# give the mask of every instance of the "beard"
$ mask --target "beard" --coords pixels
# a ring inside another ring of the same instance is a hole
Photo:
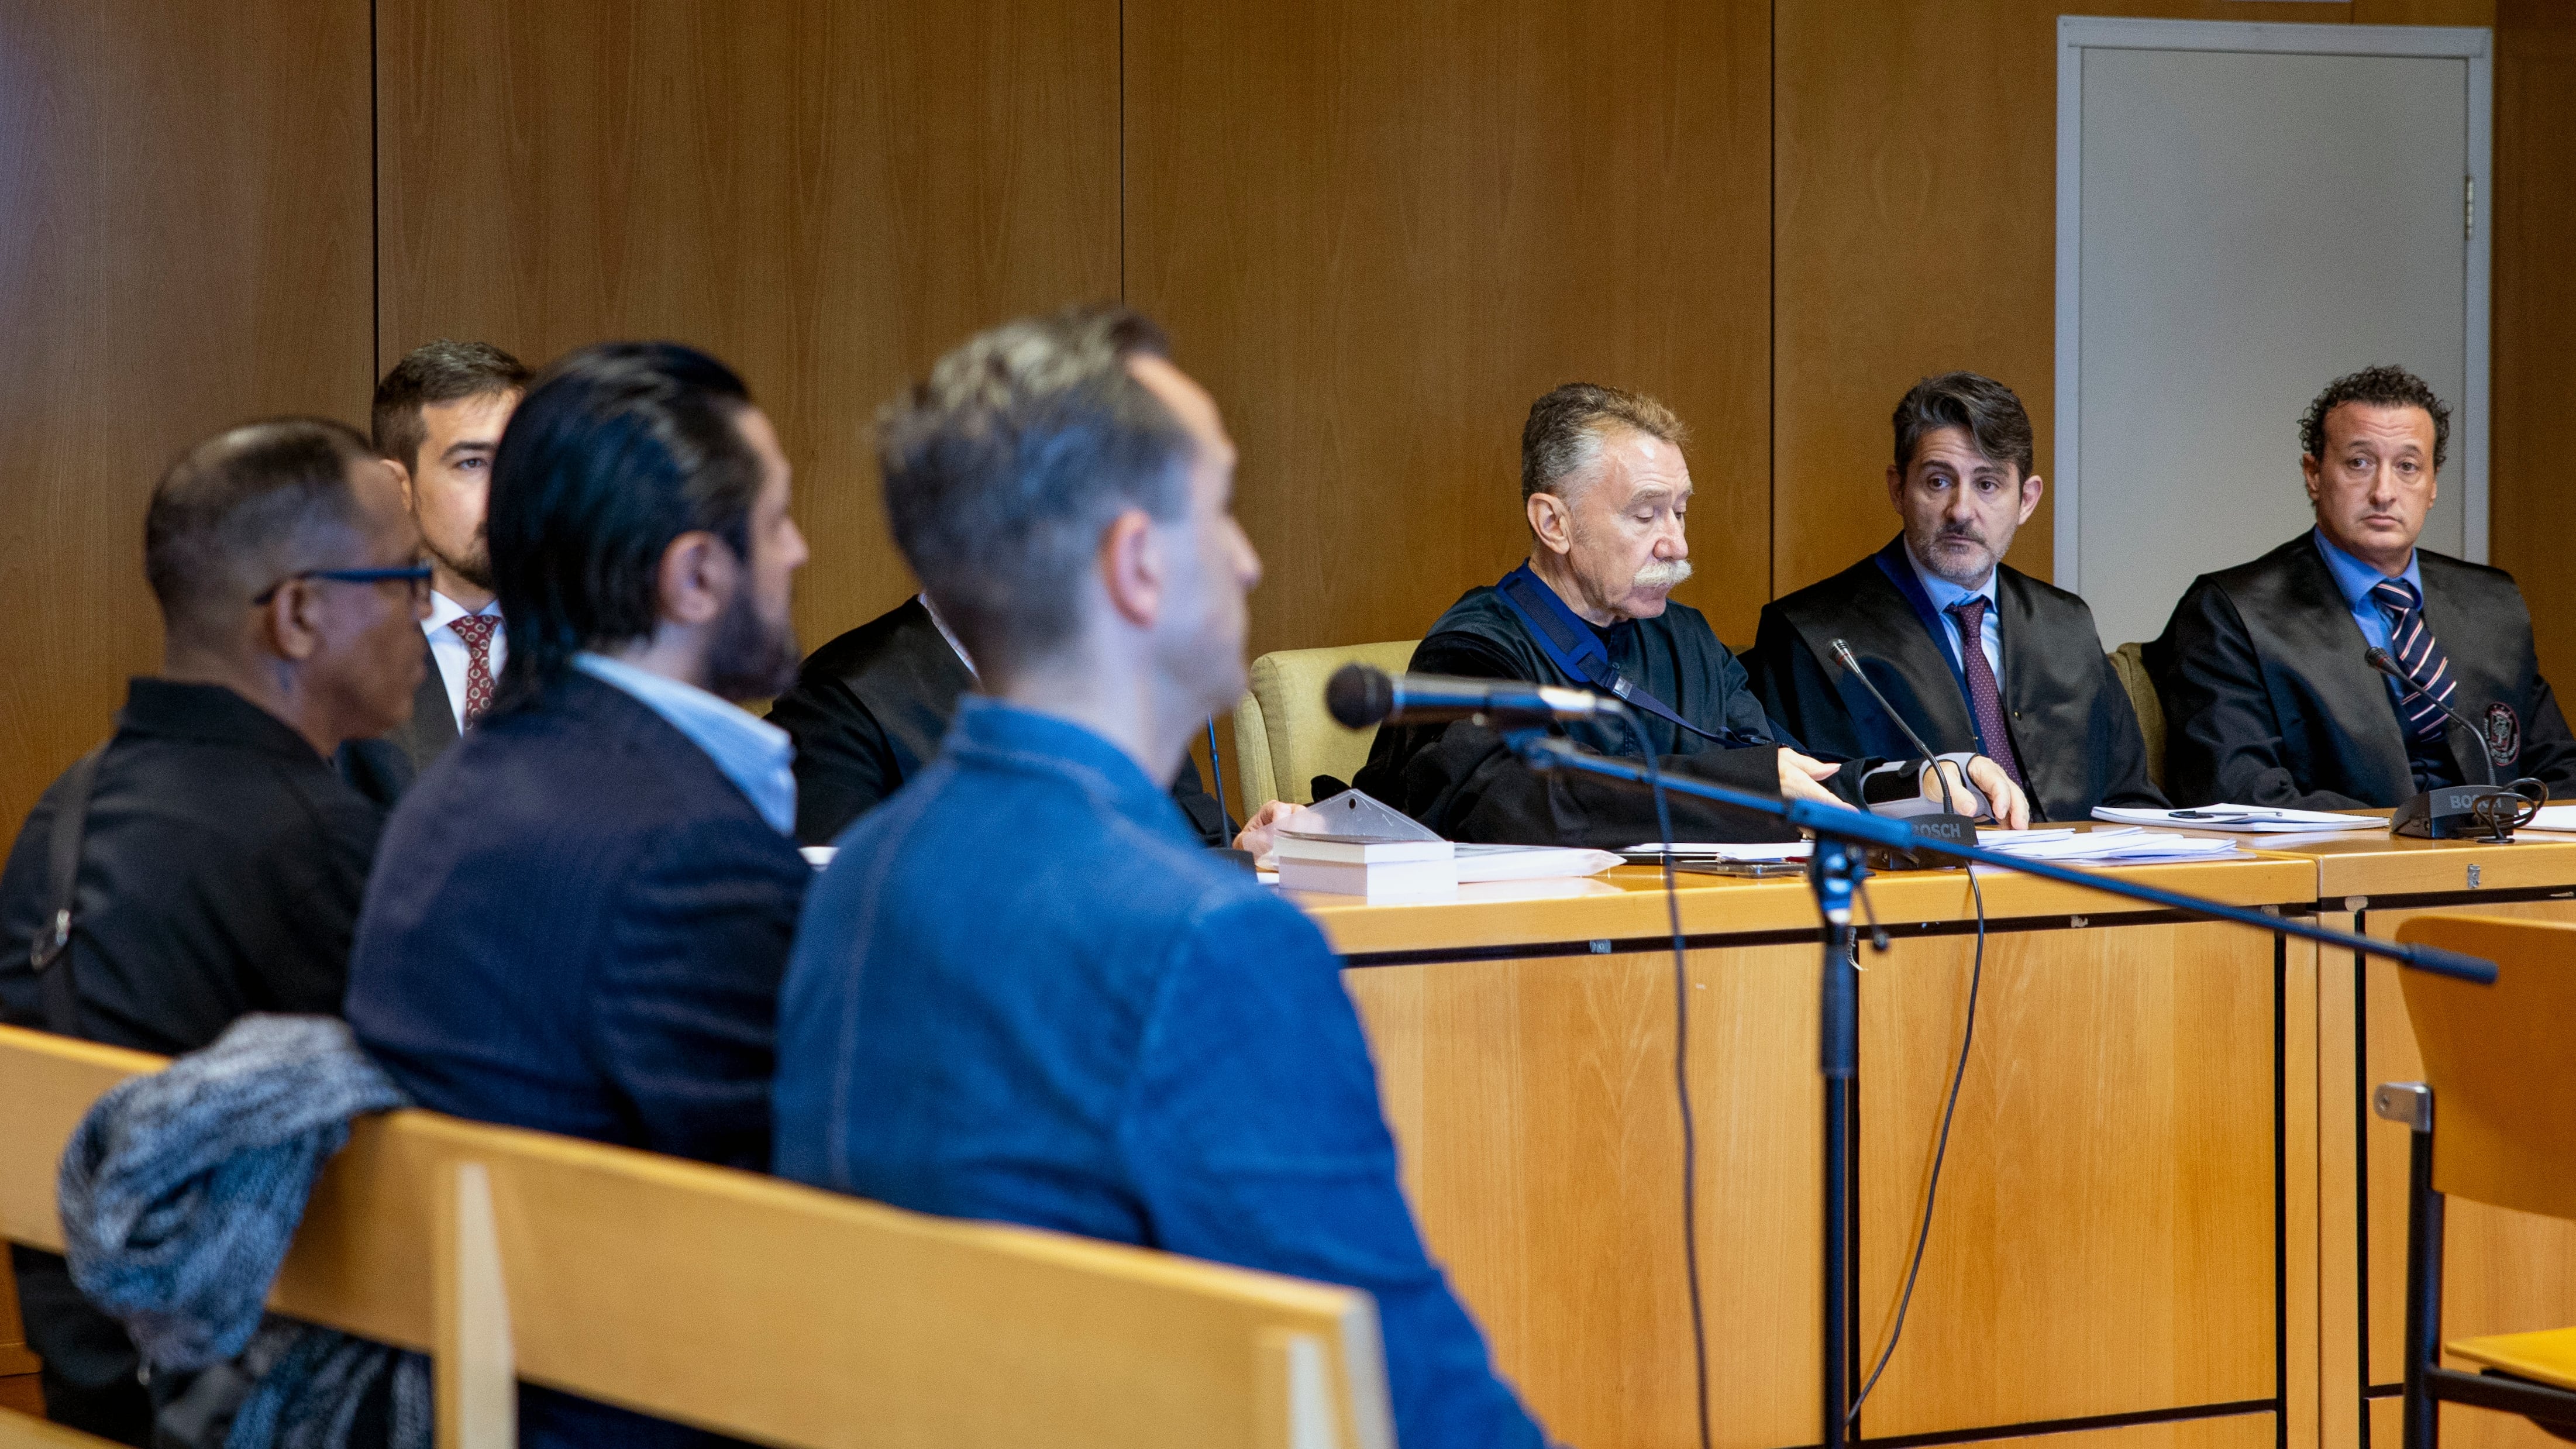
[[[462,555],[452,555],[424,539],[423,549],[435,563],[442,566],[466,583],[485,592],[493,592],[495,588],[488,544],[479,528],[473,538],[470,549]]]
[[[802,657],[791,622],[766,620],[752,601],[749,588],[739,589],[716,623],[709,654],[710,692],[730,701],[774,698],[794,683]]]
[[[1692,567],[1687,559],[1650,562],[1638,570],[1633,581],[1635,588],[1670,590],[1692,577]]]
[[[1909,538],[1913,553],[1927,571],[1949,583],[1964,588],[1972,588],[1982,584],[1999,559],[1999,551],[1992,549],[1982,535],[1971,530],[1944,526],[1917,539]],[[1953,549],[1961,543],[1974,550],[1965,563],[1959,562],[1961,555]]]

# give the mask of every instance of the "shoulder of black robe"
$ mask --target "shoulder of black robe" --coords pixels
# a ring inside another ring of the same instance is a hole
[[[2418,549],[2425,596],[2425,617],[2461,684],[2452,705],[2472,720],[2483,720],[2492,704],[2513,710],[2520,731],[2519,753],[2511,765],[2496,768],[2500,780],[2526,776],[2542,780],[2554,797],[2576,792],[2576,741],[2539,666],[2526,602],[2509,572]],[[2455,723],[2448,739],[2463,781],[2484,783],[2486,766],[2475,757],[2483,744]]]
[[[1381,728],[1355,786],[1453,839],[1475,842],[1575,844],[1615,848],[1651,841],[1658,831],[1651,799],[1643,788],[1592,776],[1530,769],[1492,730],[1462,722]],[[1726,749],[1639,711],[1641,725],[1662,767],[1777,799],[1777,750],[1784,743],[1749,688],[1745,670],[1694,609],[1673,603],[1656,619],[1627,622],[1609,631],[1613,659],[1633,680],[1702,728],[1771,741],[1752,748]],[[1407,666],[1411,672],[1528,681],[1589,690],[1593,685],[1556,667],[1492,587],[1480,587],[1465,594],[1431,629]],[[1674,795],[1670,800],[1677,839],[1730,841],[1786,839],[1792,832],[1774,821]],[[1552,728],[1594,753],[1640,759],[1638,744],[1619,727],[1578,722]],[[1860,773],[1848,767],[1834,778],[1837,786]]]
[[[2251,562],[2198,578],[2181,598],[2163,634],[2144,651],[2167,717],[2167,792],[2178,804],[2238,803],[2328,810],[2394,806],[2415,793],[2404,737],[2385,681],[2362,660],[2368,645],[2308,532]]]
[[[2144,738],[2131,700],[2104,648],[2088,604],[2076,595],[1999,564],[1998,594],[2008,728],[2032,795],[2033,820],[2087,821],[2096,807],[2165,808],[2169,802],[2148,776]]]
[[[807,657],[793,686],[773,702],[768,719],[791,735],[798,792],[796,839],[803,845],[828,845],[853,822],[890,796],[937,755],[961,697],[976,679],[917,596],[887,613],[824,644]],[[1212,845],[1230,844],[1234,832],[1205,789],[1193,761],[1185,760],[1171,787],[1175,802],[1201,836]]]

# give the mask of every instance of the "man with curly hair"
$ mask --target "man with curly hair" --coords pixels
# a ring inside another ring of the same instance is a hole
[[[2179,804],[2226,802],[2327,809],[2395,806],[2414,794],[2442,786],[2485,783],[2488,754],[2498,779],[2539,778],[2555,796],[2576,789],[2576,742],[2538,666],[2528,610],[2510,574],[2417,548],[2449,444],[2449,410],[2425,382],[2400,367],[2374,366],[2332,381],[2302,419],[2303,474],[2316,519],[2313,529],[2249,563],[2196,579],[2146,656],[2169,720],[2167,790]],[[2409,690],[2373,669],[2365,655],[2382,648],[2417,687]],[[2453,712],[2481,726],[2474,731],[2453,723]]]

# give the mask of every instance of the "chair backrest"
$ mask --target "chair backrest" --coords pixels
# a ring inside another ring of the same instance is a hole
[[[2129,641],[2121,645],[2108,657],[2132,705],[2145,741],[2146,765],[2151,780],[2161,791],[2165,784],[2166,746],[2166,724],[2160,698],[2143,662],[2143,644]]]
[[[1367,760],[1376,728],[1349,730],[1324,711],[1323,685],[1337,669],[1356,661],[1393,673],[1404,671],[1420,641],[1394,641],[1359,645],[1273,652],[1255,659],[1249,675],[1250,690],[1235,713],[1235,746],[1247,815],[1275,798],[1310,805],[1313,779],[1319,773],[1348,781]]]
[[[1373,1303],[1356,1291],[1029,1229],[932,1218],[768,1178],[581,1141],[406,1111],[361,1122],[318,1186],[270,1301],[282,1313],[436,1355],[441,1446],[511,1444],[514,1376],[721,1432],[792,1446],[1122,1445],[1391,1446],[1392,1433]],[[159,1059],[0,1027],[0,1237],[58,1250],[53,1184],[61,1144],[100,1091]]]
[[[2400,926],[2397,939],[2492,959],[2500,968],[2497,983],[2485,987],[2416,971],[2400,972],[2407,1009],[2433,1097],[2434,1185],[2437,1190],[2517,1210],[2576,1220],[2576,1115],[2566,1110],[2576,1091],[2576,924],[2444,913],[2414,917]]]

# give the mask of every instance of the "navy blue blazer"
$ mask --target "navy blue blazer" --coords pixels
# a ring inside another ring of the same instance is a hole
[[[767,1170],[778,992],[811,867],[699,748],[641,702],[587,675],[554,683],[532,704],[493,713],[428,767],[387,825],[358,922],[346,1012],[362,1043],[421,1106],[461,1117],[554,1132],[754,1170]],[[524,1444],[622,1444],[678,1437],[680,1430],[527,1385],[520,1394]]]

